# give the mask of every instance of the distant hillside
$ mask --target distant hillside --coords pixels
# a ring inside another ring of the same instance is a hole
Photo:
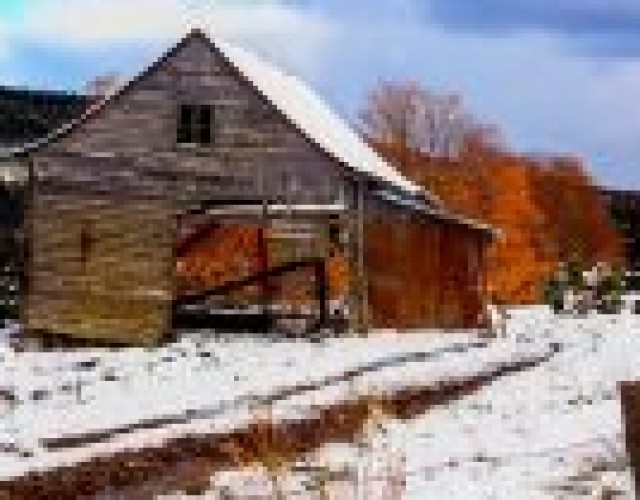
[[[17,146],[44,136],[49,132],[57,128],[82,113],[90,103],[90,99],[86,96],[71,93],[0,87],[0,147],[10,147]]]
[[[640,191],[603,189],[602,193],[607,201],[612,218],[616,226],[623,235],[627,260],[630,266],[634,269],[640,271]]]

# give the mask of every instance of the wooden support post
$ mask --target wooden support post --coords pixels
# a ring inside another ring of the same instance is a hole
[[[350,290],[349,324],[352,331],[363,335],[368,331],[367,290],[364,256],[364,186],[361,181],[357,181],[354,186],[352,204],[352,208],[349,212],[349,217],[350,263]]]
[[[445,267],[446,261],[444,257],[446,250],[445,244],[444,225],[438,224],[435,232],[436,238],[437,262],[433,269],[437,272],[436,281],[437,285],[435,290],[436,314],[436,327],[441,328],[444,326],[445,320],[444,321],[445,316],[444,312],[446,307],[444,303],[445,299],[443,288],[445,284]]]
[[[482,238],[478,242],[478,291],[481,309],[480,327],[484,329],[489,328],[489,319],[486,313],[488,302],[487,269],[486,256],[486,250],[488,245]]]
[[[22,249],[23,253],[22,258],[22,281],[20,285],[20,292],[19,321],[26,333],[30,332],[28,310],[29,312],[28,302],[30,298],[32,270],[33,247],[34,235],[33,236],[34,203],[36,192],[36,175],[34,161],[31,157],[26,159],[27,167],[27,184],[24,189],[23,210],[23,242]]]
[[[625,433],[626,449],[633,472],[636,491],[640,486],[640,381],[635,382],[624,382],[620,384],[620,391],[625,428]]]
[[[365,265],[365,259],[364,255],[365,249],[365,238],[364,234],[365,230],[365,211],[364,196],[365,192],[364,185],[360,183],[358,191],[358,226],[357,230],[358,242],[358,271],[359,293],[359,325],[360,333],[365,334],[369,331],[368,290],[367,277]]]
[[[493,299],[490,293],[488,277],[489,275],[489,264],[487,260],[487,250],[490,243],[483,238],[478,243],[479,267],[478,288],[479,299],[481,302],[481,315],[479,327],[489,336],[495,336],[492,326],[492,320],[489,311],[489,306]]]
[[[319,330],[326,327],[328,323],[328,288],[327,279],[326,264],[324,260],[320,259],[315,265],[315,275],[316,293],[318,302],[319,310],[318,328]]]
[[[260,284],[263,320],[264,320],[264,327],[267,331],[269,323],[269,310],[271,302],[270,281],[267,271],[269,266],[268,257],[268,251],[265,236],[265,231],[268,220],[268,202],[263,200],[262,211],[262,217],[259,229],[258,230],[258,248],[260,271],[264,276]]]

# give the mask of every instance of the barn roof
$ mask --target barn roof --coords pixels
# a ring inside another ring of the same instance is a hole
[[[392,189],[394,193],[387,201],[424,211],[428,206],[434,215],[446,213],[441,200],[408,179],[372,149],[346,121],[339,117],[321,98],[299,79],[284,72],[248,51],[219,40],[213,41],[201,30],[192,31],[154,63],[130,80],[96,102],[85,101],[86,108],[84,113],[59,126],[46,135],[19,147],[5,149],[4,155],[18,155],[31,153],[65,136],[90,119],[151,72],[193,40],[199,38],[220,54],[265,98],[270,102],[313,143],[353,171]],[[488,226],[465,218],[452,216],[452,221],[483,231],[489,231]]]
[[[410,194],[424,194],[420,187],[403,176],[399,171],[384,160],[341,118],[322,99],[297,77],[287,74],[253,54],[241,48],[219,41],[215,44],[231,63],[252,82],[261,93],[313,140],[325,150],[355,170],[382,180]]]

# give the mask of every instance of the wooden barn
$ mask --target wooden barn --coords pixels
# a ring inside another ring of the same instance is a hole
[[[99,100],[87,99],[82,112],[27,143],[5,149],[3,169],[27,172],[25,207],[26,271],[21,317],[27,330],[103,341],[143,344],[158,342],[178,326],[304,332],[325,328],[360,330],[375,328],[478,327],[483,320],[483,250],[494,235],[491,228],[448,212],[437,197],[420,189],[377,155],[305,85],[253,55],[194,30],[139,75]]]

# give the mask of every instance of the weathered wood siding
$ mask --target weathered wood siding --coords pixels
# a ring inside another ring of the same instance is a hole
[[[312,143],[229,65],[197,37],[161,62],[100,111],[70,133],[30,156],[33,172],[33,194],[28,212],[30,236],[28,292],[24,315],[27,328],[81,337],[137,342],[156,339],[168,328],[167,306],[176,286],[173,253],[178,237],[175,216],[203,199],[263,200],[272,203],[351,204],[348,186],[352,181],[342,165]],[[215,111],[214,140],[211,147],[187,147],[176,144],[179,104],[211,104]],[[91,237],[96,239],[88,265],[81,269],[79,224],[88,218],[96,223]],[[141,292],[134,300],[132,290]],[[150,298],[152,289],[159,297]]]
[[[369,200],[364,234],[365,248],[365,267],[367,271],[368,301],[370,324],[376,328],[412,329],[417,328],[471,328],[480,326],[483,303],[480,262],[483,243],[479,232],[443,221],[415,215],[382,202]]]
[[[31,227],[31,243],[28,291],[24,311],[27,328],[33,330],[75,335],[82,338],[146,344],[157,342],[162,334],[169,333],[173,290],[173,247],[174,223],[172,207],[166,200],[112,199],[104,197],[37,192],[31,210],[38,215]]]
[[[344,192],[344,172],[340,165],[314,145],[305,137],[228,64],[197,38],[135,84],[133,88],[103,110],[99,115],[50,148],[48,152],[83,155],[117,155],[130,161],[137,175],[150,179],[169,177],[178,193],[189,193],[191,197],[255,198],[263,196],[280,202],[330,203]],[[209,147],[192,148],[176,144],[179,103],[209,104],[215,107],[214,143]]]

